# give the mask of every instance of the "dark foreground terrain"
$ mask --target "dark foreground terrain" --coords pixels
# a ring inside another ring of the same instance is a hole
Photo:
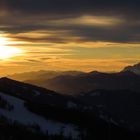
[[[6,78],[1,78],[0,81],[0,133],[0,140],[23,140],[27,139],[40,140],[60,140],[74,140],[72,139],[79,140],[114,140],[123,139],[140,140],[140,117],[139,113],[140,111],[139,106],[140,93],[128,90],[94,90],[86,93],[82,93],[76,96],[68,96],[59,94],[53,91],[47,89],[16,81]]]

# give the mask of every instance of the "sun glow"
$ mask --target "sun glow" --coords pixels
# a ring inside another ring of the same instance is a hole
[[[22,54],[22,50],[15,47],[11,47],[7,45],[11,44],[9,40],[8,39],[4,37],[0,37],[0,59],[3,60],[16,56],[20,54],[21,52]]]

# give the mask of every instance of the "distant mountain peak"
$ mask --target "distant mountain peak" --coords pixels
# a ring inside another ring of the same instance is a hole
[[[0,81],[15,81],[11,79],[6,77],[2,77],[1,76]]]
[[[102,72],[96,71],[92,71],[88,73],[92,74],[100,74]]]
[[[140,63],[138,63],[132,66],[128,66],[123,69],[123,71],[130,71],[136,74],[140,75]]]
[[[0,79],[8,79],[6,80],[10,79],[6,77],[1,77]]]

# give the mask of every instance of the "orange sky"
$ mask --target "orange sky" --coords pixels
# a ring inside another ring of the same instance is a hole
[[[26,71],[49,70],[72,70],[91,71],[95,70],[102,71],[120,71],[123,67],[134,64],[139,62],[140,58],[139,54],[140,54],[139,43],[125,43],[103,42],[91,42],[86,41],[81,43],[78,39],[76,42],[74,38],[68,38],[71,40],[64,43],[58,43],[44,41],[44,42],[28,40],[19,39],[17,34],[13,36],[14,35],[3,33],[1,34],[0,55],[0,59],[1,57],[0,64],[1,64],[0,73],[2,75],[13,73],[18,73]],[[31,36],[34,38],[41,38],[44,34],[44,32],[40,32],[24,33],[19,36]],[[13,50],[13,54],[9,52]],[[4,55],[2,54],[4,50]],[[14,48],[14,50],[10,48]]]
[[[0,75],[4,75],[12,73],[18,73],[26,71],[49,70],[74,70],[91,71],[95,70],[102,71],[119,71],[126,66],[140,62],[140,18],[139,14],[140,12],[139,3],[137,0],[133,0],[133,2],[124,0],[125,1],[102,0],[98,1],[88,0],[38,0],[1,0],[0,5]]]

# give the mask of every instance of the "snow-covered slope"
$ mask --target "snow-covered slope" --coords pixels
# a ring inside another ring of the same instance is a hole
[[[38,125],[42,131],[42,132],[46,133],[47,130],[48,132],[48,134],[59,134],[63,127],[64,134],[65,136],[69,136],[71,133],[73,137],[78,137],[78,131],[76,131],[76,126],[65,124],[57,122],[51,121],[52,120],[47,120],[44,118],[34,113],[33,113],[26,109],[26,107],[24,105],[24,100],[22,100],[18,98],[5,94],[0,92],[0,96],[5,100],[11,105],[14,107],[13,110],[7,110],[0,108],[0,115],[4,116],[12,121],[18,121],[20,123],[28,126],[33,125]]]

